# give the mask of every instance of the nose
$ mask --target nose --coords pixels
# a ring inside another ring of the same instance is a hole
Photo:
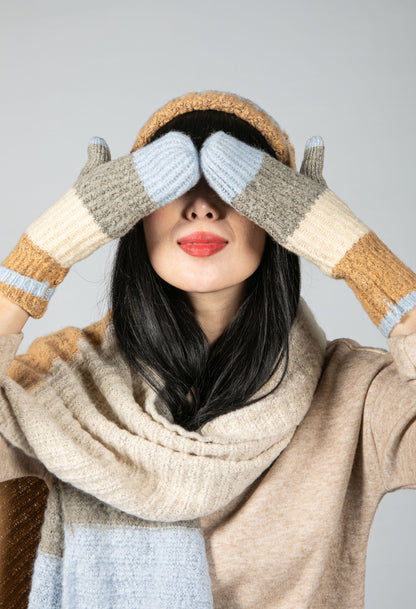
[[[188,194],[190,195],[188,203],[185,210],[185,215],[187,219],[192,221],[197,220],[208,220],[212,221],[222,218],[224,204],[218,195],[206,184],[201,181]]]
[[[204,219],[213,220],[218,219],[220,216],[219,210],[211,203],[202,197],[197,197],[192,203],[188,205],[185,212],[187,220],[206,220]]]

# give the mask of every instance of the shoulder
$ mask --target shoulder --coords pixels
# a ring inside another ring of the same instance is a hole
[[[364,346],[351,339],[341,338],[328,342],[326,347],[324,368],[337,366],[343,369],[354,368],[358,373],[362,367],[363,374],[383,370],[383,376],[390,375],[407,384],[416,380],[416,332],[411,334],[396,336],[387,340],[388,349]]]
[[[337,338],[327,342],[325,353],[325,361],[328,362],[335,359],[351,362],[355,361],[382,362],[389,362],[393,359],[389,350],[376,347],[362,345],[352,338]]]
[[[325,367],[334,362],[338,364],[351,365],[361,365],[364,363],[371,365],[385,365],[392,362],[392,354],[386,349],[362,345],[353,339],[347,338],[338,338],[327,342],[325,354]]]
[[[401,400],[404,408],[409,408],[409,404],[416,404],[416,333],[405,337],[397,337],[388,340],[389,350],[385,349],[364,346],[351,339],[341,338],[328,342],[325,355],[325,359],[318,389],[335,392],[344,399],[350,400],[357,399],[367,404],[375,404],[374,408],[379,409],[381,400],[387,404],[395,405],[394,410],[398,412],[397,404]]]
[[[47,375],[56,360],[67,363],[80,356],[87,346],[97,352],[104,349],[107,338],[107,331],[112,328],[111,317],[111,310],[103,318],[83,328],[69,326],[47,335],[35,339],[28,349],[26,353],[16,356],[7,375],[24,387],[33,386],[39,380]]]
[[[344,396],[354,397],[361,396],[360,401],[364,397],[376,378],[380,377],[387,378],[398,374],[392,354],[388,350],[362,345],[352,339],[346,338],[338,338],[327,343],[323,367],[318,389],[326,391],[331,390]]]

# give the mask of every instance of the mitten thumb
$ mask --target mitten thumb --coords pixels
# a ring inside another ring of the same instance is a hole
[[[316,182],[326,187],[327,187],[326,181],[323,177],[324,155],[324,150],[325,150],[323,138],[320,136],[313,136],[307,140],[303,159],[300,171],[300,173],[310,178]]]
[[[79,174],[78,179],[88,173],[95,168],[111,160],[111,153],[109,147],[107,143],[103,138],[98,137],[94,137],[90,139],[88,147],[88,159],[85,165]]]

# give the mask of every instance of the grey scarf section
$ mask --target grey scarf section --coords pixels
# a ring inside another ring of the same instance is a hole
[[[321,372],[327,339],[302,298],[290,334],[288,371],[278,389],[258,402],[211,420],[197,431],[189,432],[173,422],[169,412],[160,404],[155,393],[147,384],[133,378],[117,348],[112,323],[107,326],[103,346],[98,350],[82,337],[79,341],[79,351],[68,363],[58,359],[53,363],[46,386],[36,387],[24,404],[17,400],[9,417],[8,439],[28,454],[37,458],[56,477],[118,509],[143,519],[169,522],[199,518],[224,507],[265,471],[286,447],[309,409]],[[282,372],[281,366],[258,394],[262,396],[274,387]]]

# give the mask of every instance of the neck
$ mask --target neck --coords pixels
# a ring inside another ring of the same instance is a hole
[[[197,320],[208,340],[211,347],[225,330],[234,318],[242,301],[244,293],[244,284],[237,285],[215,292],[204,293],[188,292],[188,296],[193,307],[194,313]]]

